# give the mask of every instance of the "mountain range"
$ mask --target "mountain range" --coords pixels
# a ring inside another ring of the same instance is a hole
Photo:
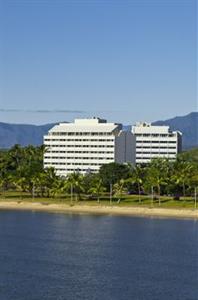
[[[157,121],[152,124],[155,125],[169,125],[171,130],[177,130],[181,132],[182,134],[182,139],[183,149],[190,149],[196,147],[198,147],[198,112],[193,112],[185,116],[180,116],[170,119],[163,121]]]
[[[4,123],[0,122],[0,148],[3,149],[9,148],[16,144],[20,144],[21,146],[25,146],[30,144],[35,145],[41,145],[43,141],[43,135],[47,133],[49,129],[53,127],[56,123],[47,124],[43,125],[15,124]],[[198,147],[198,112],[193,112],[187,115],[174,118],[162,121],[158,121],[151,123],[154,125],[169,125],[171,130],[178,130],[182,132],[183,136],[183,149],[188,149]],[[125,126],[125,129],[132,127],[130,126]]]

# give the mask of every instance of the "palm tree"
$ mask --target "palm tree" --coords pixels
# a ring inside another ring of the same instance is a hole
[[[78,172],[74,172],[74,173],[69,174],[67,178],[67,181],[70,186],[72,185],[74,193],[75,193],[76,197],[76,202],[79,198],[80,200],[80,193],[84,191],[83,182],[83,175]]]
[[[12,180],[13,183],[16,188],[20,193],[20,198],[22,198],[22,192],[25,192],[27,189],[27,182],[26,178],[21,176],[19,177],[14,176],[16,177],[13,179]]]
[[[55,172],[55,169],[52,167],[50,167],[46,169],[45,168],[44,172],[40,173],[40,180],[41,186],[42,184],[46,193],[47,197],[50,197],[51,192],[51,188],[52,189],[55,182],[58,178],[58,177]]]
[[[193,169],[193,164],[187,161],[183,161],[179,159],[175,162],[174,166],[174,170],[171,179],[173,183],[177,185],[182,187],[183,194],[184,198],[186,194],[186,186],[189,184],[192,177]]]
[[[92,184],[93,184],[91,188],[89,190],[90,193],[96,195],[97,197],[97,201],[99,204],[100,200],[100,195],[106,190],[104,186],[103,185],[102,179],[98,177],[97,177]]]
[[[161,158],[154,158],[151,162],[146,168],[146,175],[145,180],[147,185],[152,189],[156,187],[158,195],[159,205],[161,205],[161,187],[167,185],[169,180],[168,174],[169,172],[169,162],[167,159]]]
[[[49,192],[50,196],[54,197],[52,198],[57,197],[58,194],[59,196],[62,190],[62,186],[63,188],[64,183],[61,177],[56,176],[53,181],[51,187],[49,188]]]
[[[0,187],[2,195],[3,197],[3,193],[8,185],[9,179],[9,175],[10,175],[7,169],[7,158],[6,153],[2,153],[1,151],[0,156]]]
[[[127,183],[136,184],[138,189],[138,195],[139,203],[141,203],[141,192],[143,188],[143,184],[144,170],[140,165],[136,165],[135,167],[132,167],[132,173],[130,177],[125,181]]]
[[[14,146],[8,151],[7,156],[7,160],[9,161],[9,165],[10,169],[14,169],[13,170],[17,169],[20,165],[23,159],[24,155],[24,148],[23,148],[18,144],[17,144]]]
[[[118,203],[121,201],[122,195],[125,189],[125,181],[124,179],[120,179],[118,182],[113,185],[113,191],[115,195],[119,198],[118,201]]]
[[[37,197],[38,196],[39,196],[43,197],[45,192],[46,179],[46,175],[44,171],[37,173],[34,177],[33,175],[32,182],[33,186],[32,193],[32,197],[34,197],[36,192]]]

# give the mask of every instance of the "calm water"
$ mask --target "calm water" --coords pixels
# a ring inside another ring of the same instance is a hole
[[[0,211],[0,300],[39,300],[52,299],[57,300],[66,299],[71,300],[75,299],[130,300],[177,300],[198,300],[198,222],[191,220],[181,220],[101,216],[55,214],[24,212],[12,212]]]

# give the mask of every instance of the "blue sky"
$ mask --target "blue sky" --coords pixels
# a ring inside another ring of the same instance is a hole
[[[0,0],[0,121],[16,123],[30,123],[39,124],[60,121],[70,121],[77,117],[87,117],[95,115],[126,124],[133,123],[140,120],[151,121],[173,117],[197,110],[196,85],[196,0],[105,0],[10,0]]]

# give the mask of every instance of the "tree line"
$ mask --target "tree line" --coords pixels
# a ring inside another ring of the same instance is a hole
[[[110,163],[102,166],[97,174],[88,172],[84,175],[77,172],[70,174],[66,177],[57,176],[54,168],[43,169],[43,156],[45,149],[44,145],[37,147],[31,146],[23,147],[16,145],[8,150],[0,151],[0,189],[2,193],[9,190],[28,192],[34,197],[56,197],[61,194],[66,195],[70,194],[75,200],[82,200],[82,195],[86,195],[88,199],[95,199],[99,202],[102,195],[109,193],[115,197],[119,201],[123,199],[125,194],[136,194],[141,203],[141,195],[147,194],[151,194],[156,197],[160,205],[161,195],[169,195],[178,199],[182,196],[189,196],[193,194],[198,185],[198,149],[184,152],[178,155],[174,162],[164,158],[159,158],[153,159],[148,165],[137,165]]]

